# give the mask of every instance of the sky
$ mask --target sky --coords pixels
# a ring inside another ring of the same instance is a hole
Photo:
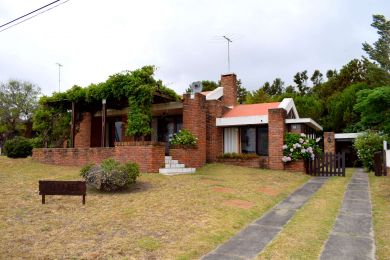
[[[123,0],[104,1],[100,0],[61,0],[62,5],[0,33],[0,82],[4,83],[11,79],[31,82],[41,88],[43,94],[50,95],[55,91],[64,91],[75,85],[84,86],[105,81],[110,75],[127,70],[134,70],[145,65],[155,65],[157,69],[155,77],[181,95],[193,81],[208,80],[218,81],[222,74],[234,72],[247,90],[256,90],[267,81],[280,77],[287,84],[293,84],[293,76],[299,71],[307,70],[310,76],[316,68],[325,74],[328,69],[339,69],[351,60],[365,54],[361,47],[363,42],[373,43],[378,37],[374,28],[370,26],[373,14],[383,14],[390,20],[390,0],[276,0],[272,1],[260,0],[180,0],[141,1]],[[0,0],[0,25],[5,23],[51,2],[51,0]],[[232,39],[230,46],[230,72],[227,63],[227,41],[223,39],[224,35]],[[59,68],[56,63],[62,64],[59,84]]]

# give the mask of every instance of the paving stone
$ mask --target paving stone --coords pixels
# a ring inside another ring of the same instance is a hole
[[[366,190],[368,189],[368,185],[367,184],[357,183],[350,183],[347,187],[348,189],[353,190]]]
[[[235,236],[234,235],[234,239],[243,240],[258,240],[256,241],[272,239],[281,229],[280,227],[264,226],[254,224],[250,224],[242,230]]]
[[[367,180],[362,178],[353,178],[355,179],[351,179],[350,183],[353,184],[363,184],[367,185]]]
[[[285,209],[281,209],[275,208],[269,212],[260,219],[255,222],[255,224],[262,225],[266,225],[277,227],[283,227],[288,221],[295,213],[297,211],[293,210]]]
[[[372,217],[369,215],[362,215],[360,214],[358,215],[341,213],[336,219],[336,222],[333,231],[339,233],[346,233],[350,235],[357,236],[365,236],[370,237],[372,230]]]
[[[331,234],[325,246],[325,248],[320,258],[322,260],[333,260],[337,259],[350,260],[358,260],[375,259],[375,253],[373,243],[373,239],[369,238],[361,237],[356,237],[337,235]]]
[[[341,211],[348,212],[348,213],[363,214],[371,215],[371,206],[369,201],[361,200],[344,200],[341,209]]]
[[[203,260],[240,260],[247,259],[241,257],[228,255],[222,254],[210,254],[200,258]]]
[[[352,199],[356,199],[369,201],[369,194],[368,190],[347,190],[345,194],[344,198],[349,200]]]

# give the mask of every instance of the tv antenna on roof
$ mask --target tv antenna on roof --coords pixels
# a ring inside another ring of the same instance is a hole
[[[61,68],[63,65],[57,62],[56,64],[58,65],[59,73],[59,94],[61,92],[60,88],[61,78]]]
[[[225,36],[222,36],[223,38],[227,40],[228,48],[228,72],[230,72],[230,44],[232,41],[231,39]]]

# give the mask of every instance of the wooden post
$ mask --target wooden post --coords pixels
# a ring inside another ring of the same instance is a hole
[[[103,99],[102,102],[102,126],[101,143],[101,147],[105,147],[106,145],[106,127],[106,99]]]
[[[71,142],[70,147],[73,148],[75,147],[75,112],[76,114],[75,107],[75,102],[72,102],[71,120],[71,134],[70,132],[71,136],[70,140]]]
[[[85,199],[86,195],[83,195],[82,198],[82,202],[84,206],[85,204]]]
[[[42,204],[45,204],[45,195],[42,195]]]

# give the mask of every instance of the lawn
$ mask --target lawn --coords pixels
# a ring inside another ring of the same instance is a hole
[[[370,186],[373,214],[374,234],[375,238],[376,250],[376,255],[377,259],[390,259],[390,177],[388,172],[388,176],[378,177],[374,176],[374,173],[370,172]]]
[[[2,239],[0,246],[0,259],[21,258],[60,258],[93,259],[97,258],[130,259],[195,259],[213,249],[220,243],[226,240],[277,203],[306,181],[308,177],[302,174],[211,164],[197,171],[197,174],[181,176],[164,176],[157,174],[143,174],[135,185],[128,191],[114,194],[100,193],[89,189],[85,207],[81,203],[81,197],[59,196],[46,196],[46,205],[41,205],[41,199],[38,193],[38,179],[78,180],[79,167],[64,167],[40,164],[28,159],[11,160],[0,156],[0,235]]]

